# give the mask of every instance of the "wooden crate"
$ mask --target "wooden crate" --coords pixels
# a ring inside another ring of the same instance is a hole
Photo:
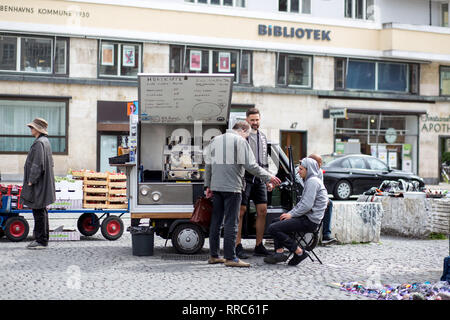
[[[106,205],[106,209],[126,209],[128,208],[128,204],[126,203],[123,203],[119,204],[108,204]]]
[[[94,187],[84,186],[84,189],[83,189],[85,193],[102,193],[107,194],[108,192],[108,188],[106,187]]]
[[[97,179],[108,179],[108,173],[96,172],[86,172],[84,176],[84,178]]]
[[[108,204],[105,202],[98,202],[96,203],[85,203],[83,204],[83,208],[96,209],[106,209],[108,208]]]
[[[110,181],[108,185],[109,187],[109,189],[114,188],[126,189],[127,185],[126,181],[124,182],[112,182]]]
[[[109,196],[108,199],[108,201],[109,203],[114,202],[114,203],[121,202],[125,202],[127,201],[127,197],[125,196],[119,196],[113,197]]]
[[[108,178],[111,181],[121,181],[125,180],[126,182],[127,176],[123,174],[119,174],[109,173]]]
[[[127,189],[120,189],[110,188],[109,186],[108,190],[108,194],[111,195],[127,195]]]
[[[103,196],[97,195],[85,194],[84,196],[84,200],[87,201],[107,201],[108,199],[109,198],[105,195]]]

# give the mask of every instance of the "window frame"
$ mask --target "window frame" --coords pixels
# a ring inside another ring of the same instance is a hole
[[[276,87],[292,88],[311,89],[312,89],[313,81],[313,62],[314,56],[310,55],[292,54],[291,53],[277,52],[276,61],[275,84]],[[288,84],[287,74],[288,62],[289,57],[297,57],[308,58],[309,60],[309,82],[307,86],[303,85],[296,85]],[[279,63],[280,55],[284,55],[287,60],[285,62],[285,82],[286,83],[282,84],[278,82],[278,77]]]
[[[139,76],[127,76],[121,75],[122,49],[124,45],[135,45],[139,46],[138,70],[137,74],[142,73],[143,67],[143,55],[144,47],[143,43],[137,42],[119,41],[103,39],[98,39],[98,48],[97,71],[97,79],[110,79],[133,80],[137,80]],[[101,66],[102,52],[102,43],[106,43],[114,45],[117,45],[117,53],[118,54],[114,53],[114,58],[117,65],[117,75],[109,75],[100,73]]]
[[[17,74],[36,75],[41,76],[64,77],[68,77],[69,75],[70,59],[70,38],[66,37],[50,36],[33,35],[21,34],[16,34],[0,33],[0,37],[11,37],[16,38],[16,65],[15,70],[0,70],[0,74]],[[51,72],[26,71],[21,71],[22,47],[21,43],[24,38],[29,39],[37,39],[41,40],[43,39],[51,41]],[[64,73],[56,73],[55,67],[56,65],[56,45],[57,41],[64,41],[66,45],[65,58],[64,56],[66,69]]]
[[[445,71],[450,73],[450,64],[449,66],[445,65],[440,65],[439,70],[439,95],[445,97],[450,97],[450,91],[448,94],[444,94],[443,92],[442,83],[442,74],[444,70],[445,69],[446,69]]]
[[[247,6],[247,1],[249,0],[245,0],[244,6],[236,6],[237,0],[232,0],[232,4],[231,6],[227,5],[224,5],[224,0],[219,0],[220,2],[219,4],[215,4],[211,3],[211,0],[206,0],[206,3],[199,2],[198,0],[194,0],[190,1],[186,0],[183,2],[189,4],[193,4],[208,5],[215,6],[219,7],[219,6],[223,7],[234,8],[240,8],[245,9]]]
[[[180,60],[181,73],[185,73],[186,63],[186,55],[188,50],[208,51],[208,73],[204,74],[211,74],[213,70],[214,66],[213,56],[213,52],[233,52],[237,54],[236,78],[238,80],[233,82],[234,85],[251,86],[253,85],[253,51],[242,49],[234,49],[224,48],[210,47],[212,48],[205,47],[201,47],[184,45],[171,45],[169,52],[169,72],[173,73],[177,73],[172,70],[171,64],[173,57],[173,53],[172,49],[175,48],[179,49],[181,51]],[[249,73],[250,78],[248,83],[243,83],[241,76],[242,60],[242,56],[244,53],[249,54],[250,58],[250,62]]]
[[[15,96],[1,95],[0,100],[13,100],[22,101],[57,102],[65,102],[65,136],[58,136],[48,135],[49,138],[65,138],[65,152],[56,152],[52,150],[53,155],[69,155],[69,102],[70,98],[47,97],[33,96]],[[0,155],[25,155],[29,153],[29,151],[0,151]],[[13,138],[32,138],[31,134],[29,135],[4,135],[0,134],[0,137]],[[26,123],[23,124],[26,125]]]
[[[440,26],[442,27],[446,27],[446,28],[450,27],[450,1],[446,2],[441,2],[440,5],[440,15],[441,21]],[[444,25],[444,8],[445,4],[447,7],[447,25]]]
[[[370,92],[391,93],[407,94],[412,95],[416,95],[420,94],[420,64],[414,63],[392,61],[378,60],[370,60],[355,58],[346,58],[336,57],[335,60],[334,70],[335,72],[334,79],[335,77],[335,90],[338,91]],[[375,63],[375,89],[347,88],[348,65],[349,61],[359,61],[371,63]],[[378,89],[379,71],[379,66],[381,63],[386,64],[395,64],[406,65],[407,68],[406,73],[406,83],[407,87],[405,91],[387,90],[382,90]],[[342,80],[341,76],[337,70],[339,61],[343,64],[342,67]],[[416,84],[412,85],[413,72],[417,72],[416,79]],[[411,92],[413,86],[417,86],[417,92]],[[343,86],[341,87],[337,86],[338,81],[342,81]]]
[[[368,19],[367,10],[367,0],[362,0],[363,8],[363,18],[357,18],[356,15],[357,14],[356,9],[356,4],[358,0],[352,0],[351,17],[346,16],[347,0],[345,0],[344,3],[344,18],[347,19],[357,20],[370,21],[374,21],[375,19],[375,11],[373,14],[373,19]]]
[[[285,11],[281,11],[280,8],[280,0],[278,0],[278,12],[283,13],[296,14],[300,14],[311,15],[312,13],[312,0],[310,0],[310,12],[308,13],[303,12],[304,6],[304,0],[298,0],[298,5],[299,11],[297,12],[292,12],[291,9],[291,0],[287,0],[287,10]]]

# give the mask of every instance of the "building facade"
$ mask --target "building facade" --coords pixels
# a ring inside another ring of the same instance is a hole
[[[70,169],[111,170],[106,158],[116,155],[118,146],[125,143],[128,132],[127,102],[137,100],[137,73],[234,73],[232,119],[239,119],[248,107],[258,107],[262,115],[262,128],[270,139],[286,147],[292,144],[296,161],[309,153],[362,153],[375,155],[394,168],[416,172],[429,183],[438,183],[440,176],[442,153],[450,151],[450,29],[448,25],[449,1],[407,0],[173,0],[160,1],[142,0],[81,0],[63,1],[41,0],[5,0],[0,3],[0,171],[4,180],[20,180],[26,155],[32,140],[26,124],[38,115],[48,120],[55,162],[55,173],[62,176]]]

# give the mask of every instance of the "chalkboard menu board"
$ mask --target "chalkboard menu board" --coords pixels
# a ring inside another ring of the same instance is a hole
[[[160,124],[188,124],[197,121],[201,121],[205,124],[226,124],[229,116],[234,75],[230,74],[138,74],[139,87],[138,91],[139,97],[139,114],[141,122]]]

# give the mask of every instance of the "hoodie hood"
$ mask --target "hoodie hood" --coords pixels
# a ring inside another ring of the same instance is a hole
[[[305,158],[301,161],[301,165],[307,169],[307,175],[305,181],[311,178],[312,177],[317,177],[320,179],[321,179],[320,170],[317,161],[313,159],[309,158]]]

